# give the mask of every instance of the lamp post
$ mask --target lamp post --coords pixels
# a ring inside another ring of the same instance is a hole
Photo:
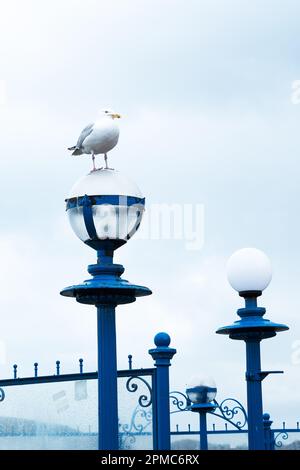
[[[88,266],[88,272],[93,277],[80,284],[67,287],[61,291],[61,295],[75,298],[79,303],[93,305],[97,308],[98,358],[98,423],[99,449],[108,450],[118,450],[118,412],[117,389],[117,364],[115,310],[118,305],[134,302],[137,297],[150,295],[151,291],[146,287],[135,285],[121,278],[124,271],[123,265],[113,263],[114,251],[128,241],[139,227],[144,210],[145,200],[136,184],[117,171],[106,169],[92,172],[75,183],[66,201],[66,208],[71,226],[76,235],[86,244],[97,251],[97,263]]]
[[[213,413],[217,407],[217,405],[214,401],[216,396],[217,390],[216,386],[213,380],[208,378],[204,379],[196,377],[191,380],[186,392],[188,400],[192,403],[189,408],[191,411],[199,413],[200,427],[200,450],[208,450],[207,429],[207,413]]]
[[[281,371],[261,371],[260,342],[265,339],[276,336],[277,332],[288,330],[286,325],[274,323],[269,320],[263,318],[267,309],[257,306],[257,296],[258,298],[271,281],[272,273],[270,261],[263,252],[254,248],[246,248],[237,251],[232,255],[227,264],[228,280],[231,285],[245,301],[245,307],[237,310],[240,319],[232,324],[218,329],[215,333],[229,335],[230,339],[243,340],[246,344],[246,367],[248,422],[248,435],[249,449],[254,450],[265,449],[263,417],[262,388],[262,381],[269,373],[280,373]]]

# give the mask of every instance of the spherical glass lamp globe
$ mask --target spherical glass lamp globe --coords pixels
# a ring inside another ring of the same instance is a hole
[[[229,282],[234,289],[240,293],[243,292],[262,292],[270,283],[272,276],[271,262],[264,252],[255,248],[244,248],[235,252],[229,259],[227,263],[227,274]]]
[[[196,404],[202,404],[211,403],[215,399],[217,391],[216,385],[214,380],[210,377],[205,377],[201,378],[200,376],[194,376],[189,383],[187,387],[186,392],[187,396],[191,403]]]
[[[141,222],[144,210],[145,201],[138,186],[126,176],[116,170],[104,169],[91,172],[82,178],[74,184],[66,200],[66,208],[71,227],[78,238],[95,249],[99,249],[99,242],[106,240],[114,241],[116,246],[120,246],[133,236],[138,229]]]

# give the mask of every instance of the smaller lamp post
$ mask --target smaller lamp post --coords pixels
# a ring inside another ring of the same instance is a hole
[[[231,339],[244,340],[246,344],[246,367],[248,422],[248,438],[250,450],[265,450],[263,416],[262,389],[262,381],[269,373],[280,373],[281,371],[261,371],[260,342],[265,339],[276,336],[277,332],[288,330],[286,325],[274,323],[269,320],[263,318],[267,309],[257,306],[257,297],[261,296],[264,289],[269,285],[272,275],[271,264],[267,256],[261,251],[254,248],[244,248],[234,253],[229,260],[227,265],[228,279],[231,285],[245,300],[245,307],[237,310],[240,319],[231,325],[219,328],[215,333],[222,334],[227,334]]]
[[[207,413],[213,413],[217,407],[217,405],[214,401],[216,396],[217,390],[215,382],[210,378],[202,379],[198,377],[194,377],[191,381],[186,390],[187,397],[191,403],[190,409],[191,411],[199,413],[200,427],[200,450],[208,450],[207,429]]]

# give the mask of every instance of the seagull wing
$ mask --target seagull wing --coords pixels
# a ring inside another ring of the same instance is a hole
[[[79,149],[81,148],[83,143],[87,136],[89,136],[93,130],[94,124],[95,123],[90,123],[83,129],[78,139],[76,146],[77,149]]]

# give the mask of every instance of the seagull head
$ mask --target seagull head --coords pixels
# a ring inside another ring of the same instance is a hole
[[[99,114],[102,116],[100,117],[108,117],[112,119],[117,119],[121,118],[121,115],[112,110],[108,108],[104,108],[106,109],[101,110]]]

